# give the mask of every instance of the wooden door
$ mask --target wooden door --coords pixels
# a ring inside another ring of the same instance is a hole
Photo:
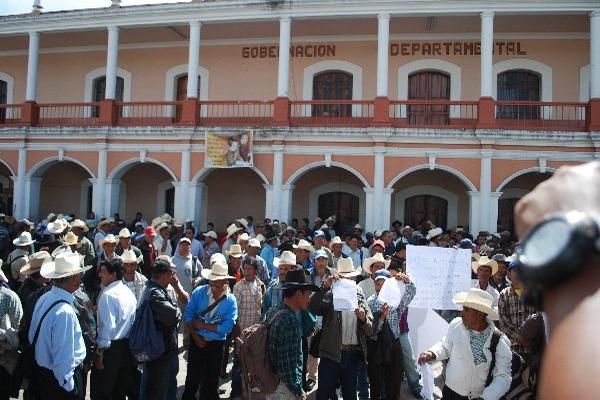
[[[179,76],[176,81],[176,92],[175,101],[183,101],[187,99],[187,89],[188,77],[186,73],[185,75]],[[201,76],[198,76],[198,82],[197,93],[196,97],[199,101],[200,97]],[[181,118],[181,113],[180,108],[177,108],[176,115],[176,119],[178,122]]]
[[[437,196],[427,195],[416,195],[405,200],[405,213],[404,218],[407,224],[411,226],[419,226],[419,221],[424,220],[431,220],[436,226],[447,227],[447,222],[448,204],[446,200]]]
[[[352,100],[353,92],[353,76],[343,71],[336,70],[321,72],[313,77],[313,100]],[[328,104],[326,105],[314,105],[312,108],[312,115],[322,117],[352,117],[352,106],[349,104]]]
[[[409,87],[408,100],[450,100],[450,78],[447,74],[436,71],[422,71],[409,75]],[[408,108],[408,116],[409,124],[416,125],[446,125],[449,121],[449,107],[446,105],[410,105]]]
[[[331,192],[320,195],[318,199],[318,216],[324,220],[331,215],[336,215],[336,224],[335,229],[337,233],[342,233],[342,226],[352,226],[359,222],[359,198],[356,196],[349,193],[341,192]]]
[[[509,101],[540,101],[540,87],[541,79],[538,73],[526,70],[510,70],[499,74],[497,80],[497,98],[500,102],[502,100]],[[498,106],[498,118],[507,119],[540,119],[540,107],[536,106],[513,106]]]

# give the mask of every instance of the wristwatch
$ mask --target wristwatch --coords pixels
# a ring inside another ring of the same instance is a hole
[[[554,287],[570,278],[579,272],[593,254],[600,254],[600,220],[588,214],[576,210],[564,213],[551,215],[537,225],[523,238],[522,242],[516,249],[516,259],[519,264],[518,270],[519,276],[526,288],[540,291],[544,289]]]

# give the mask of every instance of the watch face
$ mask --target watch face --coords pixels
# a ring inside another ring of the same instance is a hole
[[[550,220],[538,227],[527,240],[523,247],[523,256],[525,257],[527,265],[531,267],[537,267],[545,265],[552,260],[557,259],[564,250],[568,244],[571,231],[567,222],[559,218],[554,220]]]

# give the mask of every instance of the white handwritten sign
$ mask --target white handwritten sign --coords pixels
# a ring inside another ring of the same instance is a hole
[[[332,292],[333,290],[333,303],[335,311],[354,311],[358,306],[358,299],[357,295],[358,287],[354,281],[347,279],[341,279],[333,283]]]
[[[412,246],[408,245],[406,254],[407,270],[411,280],[416,284],[416,294],[409,307],[445,310],[457,310],[462,309],[451,301],[456,293],[467,291],[471,288],[471,251],[467,249],[444,248],[423,246]]]

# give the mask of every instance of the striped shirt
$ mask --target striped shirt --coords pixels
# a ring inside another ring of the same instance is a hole
[[[406,290],[397,308],[390,309],[387,318],[389,324],[393,334],[397,340],[400,336],[401,332],[400,327],[400,322],[403,315],[416,293],[416,288],[413,282],[406,283]],[[368,298],[368,304],[373,313],[378,312],[381,310],[382,303],[378,299],[378,293]],[[384,321],[380,320],[374,336],[381,330]],[[388,278],[392,280],[396,278]]]

